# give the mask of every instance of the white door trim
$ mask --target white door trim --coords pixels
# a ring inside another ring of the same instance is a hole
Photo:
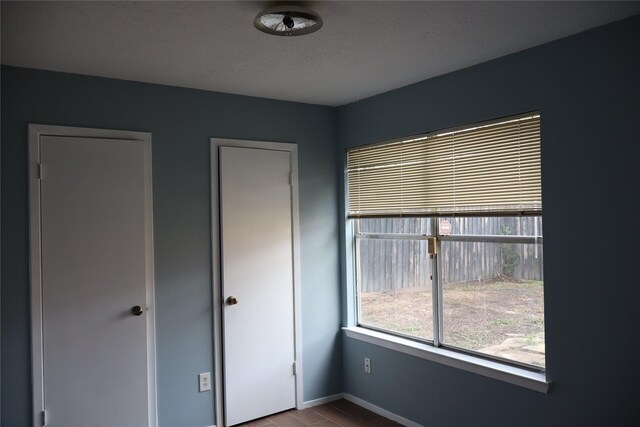
[[[145,202],[145,216],[149,220],[145,222],[145,245],[146,301],[148,309],[146,318],[147,342],[148,413],[149,427],[157,427],[156,366],[154,272],[153,239],[153,205],[152,201],[151,134],[143,132],[111,130],[35,124],[28,124],[29,166],[30,256],[32,359],[33,427],[41,427],[44,407],[42,311],[41,243],[40,219],[41,215],[39,178],[40,170],[40,136],[58,136],[129,140],[143,142],[145,149],[144,182]]]
[[[222,146],[276,150],[289,152],[291,160],[291,192],[293,251],[294,333],[294,341],[296,372],[295,384],[296,392],[296,408],[301,409],[303,404],[303,381],[301,315],[300,253],[299,224],[298,154],[297,144],[216,138],[210,138],[211,203],[212,259],[214,334],[215,401],[216,423],[218,427],[224,426],[224,392],[222,359],[223,355],[222,322],[221,278],[220,236],[220,211],[218,161],[218,148]]]

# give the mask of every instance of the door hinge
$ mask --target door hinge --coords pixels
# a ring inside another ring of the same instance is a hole
[[[293,374],[294,376],[297,375],[297,364],[295,361],[293,364]]]
[[[47,423],[46,410],[43,410],[41,413],[41,418],[42,426],[45,427]]]
[[[38,179],[42,179],[42,164],[40,163],[38,163],[37,168],[37,177]]]
[[[292,186],[293,184],[293,173],[290,173],[289,176],[289,185]]]

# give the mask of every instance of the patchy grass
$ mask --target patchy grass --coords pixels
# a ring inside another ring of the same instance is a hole
[[[510,348],[509,358],[516,360],[521,356],[511,354],[515,352],[528,352],[523,347],[544,344],[543,285],[541,281],[527,281],[508,278],[498,278],[491,280],[447,284],[443,286],[443,311],[444,343],[454,346],[501,356],[499,352],[505,349],[498,347],[511,338],[518,337],[518,349]],[[430,288],[408,288],[410,289],[363,293],[361,297],[361,318],[363,323],[417,337],[431,340],[433,336],[432,313],[432,296]],[[532,360],[525,353],[521,362],[543,366],[545,358]]]

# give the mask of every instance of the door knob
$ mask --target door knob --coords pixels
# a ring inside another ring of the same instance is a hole
[[[142,315],[143,314],[143,310],[141,306],[137,305],[133,307],[132,307],[131,311],[133,315],[138,316]]]
[[[228,305],[233,305],[238,304],[238,299],[234,296],[229,296],[226,301]]]

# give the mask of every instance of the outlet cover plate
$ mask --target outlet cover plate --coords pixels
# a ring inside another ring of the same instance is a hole
[[[210,376],[210,372],[204,372],[206,373],[201,373],[198,375],[199,381],[199,391],[201,392],[210,391],[211,389]]]

